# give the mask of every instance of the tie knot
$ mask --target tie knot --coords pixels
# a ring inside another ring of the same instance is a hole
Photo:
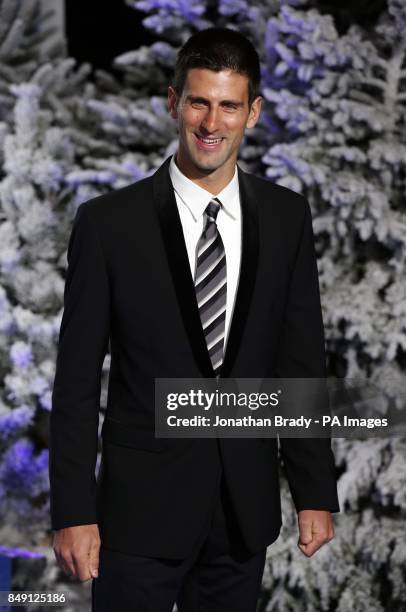
[[[216,222],[216,219],[219,211],[221,207],[221,203],[217,198],[213,198],[209,203],[206,208],[205,211],[208,217],[210,222]]]

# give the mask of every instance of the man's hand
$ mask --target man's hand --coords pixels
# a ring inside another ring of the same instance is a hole
[[[97,524],[89,524],[69,527],[54,531],[53,549],[59,566],[65,573],[70,574],[82,581],[85,581],[98,576],[100,541],[99,531]]]
[[[298,513],[299,535],[298,546],[303,553],[309,557],[324,544],[333,539],[334,535],[334,529],[332,516],[329,511],[319,510],[303,510]]]

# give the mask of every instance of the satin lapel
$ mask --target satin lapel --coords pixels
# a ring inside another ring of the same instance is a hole
[[[194,356],[204,376],[212,378],[214,374],[201,323],[193,280],[191,273],[181,222],[169,173],[169,157],[153,176],[154,201],[158,214],[169,265],[181,313]],[[258,215],[256,199],[258,195],[254,193],[245,173],[238,167],[240,198],[242,217],[242,249],[239,281],[222,370],[221,377],[229,376],[239,348],[247,317],[255,282],[258,256]]]
[[[223,377],[229,376],[238,351],[245,326],[256,278],[259,245],[257,200],[259,196],[254,191],[249,183],[248,175],[238,167],[238,171],[242,220],[242,248],[239,281],[231,323],[221,375]]]
[[[193,279],[191,274],[187,251],[184,239],[182,226],[169,173],[170,158],[168,158],[153,176],[154,201],[158,214],[168,262],[187,335],[191,344],[193,353],[204,377],[215,377],[207,348],[199,313]]]

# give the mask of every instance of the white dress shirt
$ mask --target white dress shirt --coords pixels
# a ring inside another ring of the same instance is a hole
[[[173,155],[170,164],[169,171],[174,190],[184,236],[192,276],[194,280],[196,259],[196,247],[203,230],[204,212],[211,199],[216,196],[222,204],[217,216],[217,226],[223,242],[226,256],[227,287],[226,304],[225,333],[224,347],[226,346],[238,285],[241,255],[241,209],[239,193],[238,171],[236,166],[233,178],[219,194],[212,194],[201,187],[185,176],[179,169],[175,161],[175,155]]]

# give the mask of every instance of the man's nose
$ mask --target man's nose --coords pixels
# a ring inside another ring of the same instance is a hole
[[[218,113],[216,109],[212,109],[208,110],[202,122],[202,126],[206,131],[210,133],[214,132],[218,129],[219,125],[219,120]]]

